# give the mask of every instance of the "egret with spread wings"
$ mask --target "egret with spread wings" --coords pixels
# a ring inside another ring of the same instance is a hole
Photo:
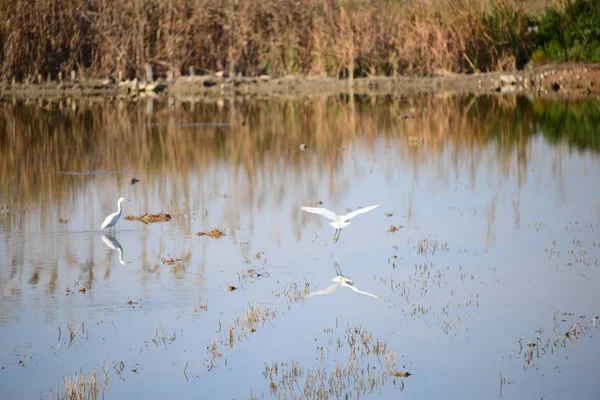
[[[378,207],[381,203],[379,204],[358,209],[344,215],[339,216],[333,212],[324,208],[314,207],[301,207],[302,210],[307,212],[321,215],[333,221],[329,224],[336,229],[333,239],[333,242],[336,243],[339,239],[340,234],[342,229],[346,227],[350,224],[350,220],[360,214],[368,212]]]

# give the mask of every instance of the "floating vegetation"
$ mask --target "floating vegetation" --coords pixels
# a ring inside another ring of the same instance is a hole
[[[130,183],[132,186],[139,182],[139,179],[138,179],[134,177],[135,178],[131,178]]]
[[[171,267],[171,272],[175,273],[176,275],[179,274],[179,277],[182,277],[182,274],[186,269],[190,261],[192,256],[191,252],[187,252],[183,258],[162,258],[160,259],[163,265],[167,265]]]
[[[87,290],[91,288],[89,284],[82,284],[78,281],[73,282],[73,290],[71,287],[67,286],[65,289],[65,294],[68,295],[77,291],[78,292],[85,294]],[[32,280],[34,279],[32,276]],[[80,287],[79,288],[79,289],[76,288]]]
[[[155,331],[153,336],[151,340],[155,347],[157,347],[162,343],[164,346],[165,350],[167,350],[169,344],[172,344],[176,340],[177,336],[175,331],[169,336],[164,328],[162,322],[159,322],[159,325]]]
[[[161,258],[161,263],[162,261],[163,265],[173,265],[178,262],[183,262],[183,259],[181,258],[175,259],[171,258],[167,259],[165,258]]]
[[[403,228],[403,225],[399,225],[395,226],[396,225],[390,225],[389,229],[385,232],[395,232]]]
[[[198,306],[193,308],[193,312],[194,314],[201,311],[207,311],[208,309],[208,305],[207,303],[203,303],[201,298],[199,294],[198,299]]]
[[[77,339],[77,335],[80,331],[82,336],[86,334],[85,325],[82,321],[77,326],[73,325],[72,321],[70,320],[68,321],[67,322],[67,328],[69,337],[69,341],[68,345],[69,349],[75,342]],[[59,327],[59,337],[61,336],[61,332]]]
[[[207,359],[208,369],[209,371],[216,367],[217,365],[217,360],[224,355],[218,351],[218,337],[215,336],[207,348],[208,352],[207,353]]]
[[[397,255],[393,255],[388,258],[388,264],[392,263],[392,268],[395,269],[397,268],[398,264],[397,265],[398,259]]]
[[[66,224],[70,221],[67,219],[59,218],[58,222],[61,224]]]
[[[247,308],[240,314],[236,320],[236,324],[239,331],[237,338],[240,341],[249,334],[253,333],[267,321],[272,322],[276,315],[276,311],[265,303],[254,303],[256,304],[249,303]]]
[[[310,286],[308,281],[305,278],[302,290],[296,282],[291,282],[287,284],[283,292],[283,294],[287,301],[288,310],[291,309],[291,304],[301,302],[309,295],[310,291]]]
[[[226,235],[225,234],[224,231],[218,228],[215,228],[210,231],[206,232],[202,232],[195,233],[199,236],[208,236],[216,239]]]
[[[383,214],[387,217],[391,217],[395,214],[393,212],[390,212]]]
[[[599,321],[599,314],[587,320],[585,316],[579,316],[575,317],[574,313],[555,312],[553,319],[554,324],[549,337],[545,336],[545,331],[541,328],[535,331],[538,334],[524,346],[522,340],[519,340],[520,349],[518,354],[523,356],[526,366],[537,368],[535,361],[540,359],[548,354],[552,354],[561,349],[567,349],[569,344],[577,344],[580,338],[594,329],[600,330],[597,324]]]
[[[396,378],[405,378],[412,375],[408,372],[398,372],[396,365],[396,352],[388,351],[386,342],[374,339],[372,333],[360,327],[349,328],[345,329],[344,340],[327,338],[324,346],[317,345],[317,352],[318,366],[311,368],[303,368],[298,361],[266,363],[263,375],[269,382],[270,393],[280,398],[304,398],[317,399],[340,398],[357,398],[368,393],[372,393],[374,389],[383,386],[391,377],[393,385],[398,385],[400,390],[404,390],[404,381]],[[328,363],[327,357],[332,354],[336,360],[338,354],[349,354],[347,363],[337,361]],[[329,334],[334,335],[334,328],[327,330]]]
[[[431,255],[432,256],[438,251],[448,252],[449,248],[447,243],[440,244],[437,239],[433,239],[429,237],[422,237],[418,244],[416,246],[417,254],[420,255],[427,256]]]
[[[141,216],[133,216],[131,215],[124,218],[131,221],[137,220],[142,222],[146,224],[160,222],[167,222],[171,220],[171,215],[166,213],[152,214],[146,213]]]
[[[322,205],[323,203],[323,201],[319,200],[316,201],[311,203],[310,205],[313,206]]]
[[[396,371],[397,372],[391,372],[390,375],[396,377],[409,377],[411,374],[409,372],[405,371],[400,372]]]

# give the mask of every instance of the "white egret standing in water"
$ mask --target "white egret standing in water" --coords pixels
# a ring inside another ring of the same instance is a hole
[[[333,221],[329,224],[336,229],[333,239],[333,242],[336,243],[339,239],[340,234],[342,229],[346,227],[350,224],[349,220],[360,214],[368,212],[378,207],[381,203],[371,206],[358,209],[354,211],[341,216],[339,216],[333,212],[324,208],[312,207],[301,207],[301,209],[307,212],[321,215]]]
[[[130,201],[130,200],[123,197],[121,197],[118,201],[118,211],[107,216],[101,226],[101,230],[105,230],[105,229],[113,227],[113,230],[115,225],[119,219],[122,213],[122,203],[126,201]]]

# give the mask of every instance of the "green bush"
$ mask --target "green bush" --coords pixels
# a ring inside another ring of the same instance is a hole
[[[537,36],[537,49],[532,56],[533,61],[571,61],[600,62],[600,0],[565,0],[564,7],[560,9],[554,8],[548,9],[540,19],[539,30]]]

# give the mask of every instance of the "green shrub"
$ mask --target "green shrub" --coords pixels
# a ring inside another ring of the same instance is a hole
[[[538,51],[533,54],[532,59],[536,61],[571,61],[600,62],[600,0],[565,0],[564,7],[560,9],[554,8],[548,9],[541,18],[537,38]]]

